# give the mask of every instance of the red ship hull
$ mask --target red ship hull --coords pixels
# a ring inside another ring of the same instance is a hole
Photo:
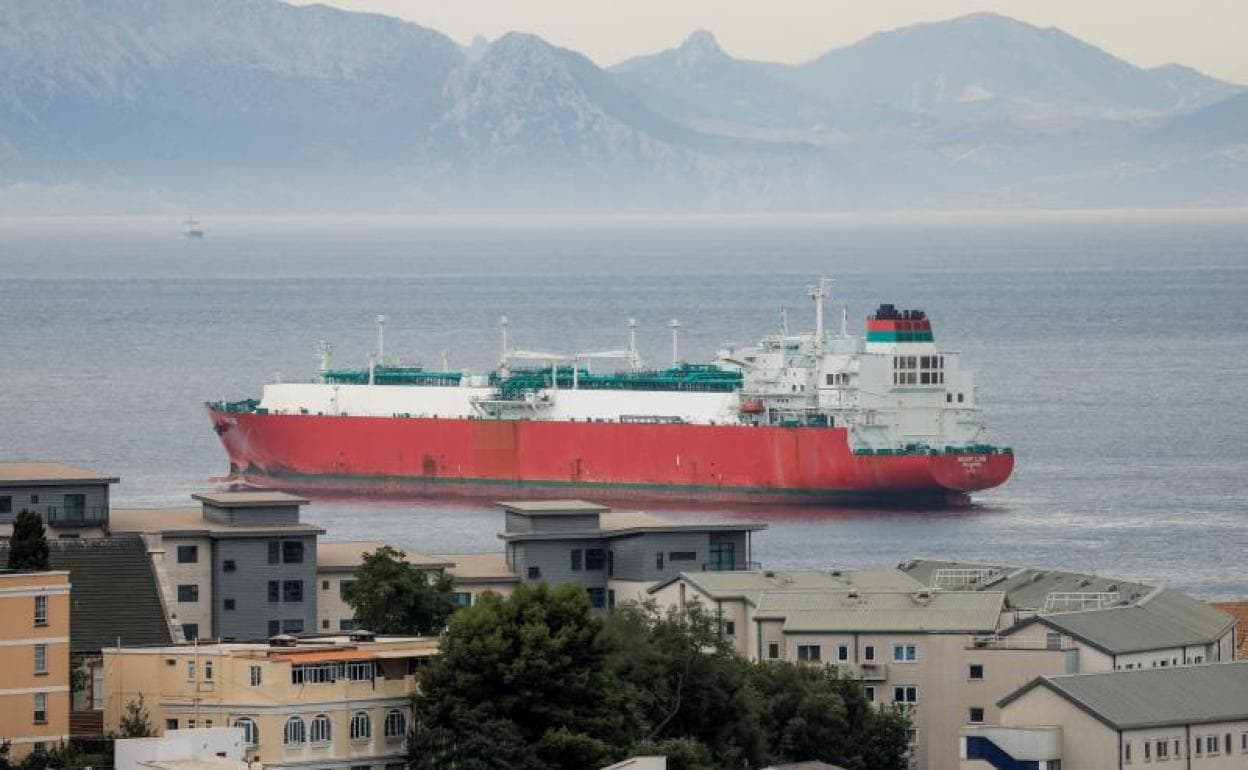
[[[797,502],[906,499],[959,500],[971,492],[1001,485],[1013,470],[1013,455],[1006,453],[860,455],[852,452],[843,428],[723,426],[710,425],[297,415],[224,412],[208,409],[235,473],[272,480],[278,486],[349,491],[380,488],[406,491],[436,488],[439,494],[488,495],[583,494],[588,487],[600,496],[699,499],[760,499]]]

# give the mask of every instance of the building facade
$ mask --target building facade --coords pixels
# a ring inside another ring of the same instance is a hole
[[[70,573],[63,571],[44,572],[0,572],[0,738],[10,743],[10,760],[21,760],[32,752],[45,750],[69,740],[70,692]]]
[[[407,731],[411,720],[410,703],[420,666],[437,651],[435,638],[375,638],[370,635],[299,640],[280,636],[269,644],[226,643],[104,650],[105,727],[115,730],[127,704],[142,697],[156,733],[202,727],[234,727],[243,729],[247,760],[272,768],[316,767],[331,770],[397,770],[405,760]]]
[[[279,492],[224,492],[192,495],[201,506],[164,509],[117,509],[112,515],[112,531],[141,533],[149,543],[166,603],[185,640],[209,638],[229,640],[257,640],[276,635],[315,632],[317,617],[317,539],[325,530],[300,521],[300,509],[308,500]]]
[[[1000,718],[994,725],[964,728],[959,740],[960,769],[972,770],[1032,767],[1042,770],[1092,770],[1161,767],[1225,770],[1248,767],[1248,662],[1110,671],[1101,673],[1037,678],[1001,700]]]
[[[16,462],[0,462],[0,534],[7,535],[17,514],[26,509],[41,515],[51,537],[76,537],[101,536],[107,533],[109,520],[109,492],[111,484],[117,483],[119,478],[57,462],[20,461]]]

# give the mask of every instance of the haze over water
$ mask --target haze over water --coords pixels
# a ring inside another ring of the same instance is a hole
[[[121,475],[114,505],[179,505],[227,470],[226,459],[201,409],[203,400],[257,396],[264,381],[311,377],[316,339],[329,339],[338,364],[361,364],[375,343],[374,314],[388,315],[386,353],[438,367],[445,349],[453,367],[489,368],[498,358],[497,316],[510,316],[514,342],[522,347],[570,352],[621,345],[628,316],[637,317],[648,362],[665,365],[670,355],[667,321],[681,319],[685,358],[708,360],[722,342],[749,342],[776,329],[782,304],[795,330],[813,325],[813,310],[803,288],[822,272],[838,279],[828,316],[835,329],[844,302],[854,334],[879,301],[927,310],[939,344],[961,350],[977,370],[980,400],[996,442],[1016,448],[1015,477],[965,510],[934,512],[801,508],[672,511],[677,516],[766,518],[771,528],[755,537],[755,559],[774,567],[883,565],[918,556],[1064,567],[1163,582],[1213,598],[1248,595],[1241,564],[1248,545],[1248,313],[1248,216],[1243,212],[1140,212],[778,218],[599,219],[203,219],[207,240],[183,242],[176,219],[3,221],[0,230],[0,458],[58,458]],[[423,552],[495,551],[501,518],[486,501],[317,499],[304,514],[327,528],[329,539],[380,539]]]

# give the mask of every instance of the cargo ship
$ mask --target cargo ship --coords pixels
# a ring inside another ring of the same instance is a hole
[[[867,319],[865,334],[850,334],[843,310],[839,333],[824,329],[824,305],[832,284],[825,279],[808,291],[815,304],[815,329],[791,334],[786,323],[756,344],[727,346],[709,363],[682,363],[679,350],[680,323],[671,321],[672,365],[646,368],[637,349],[637,322],[630,320],[625,347],[598,352],[556,353],[518,349],[510,343],[508,319],[501,319],[501,357],[495,370],[477,373],[400,364],[384,358],[384,317],[378,316],[378,345],[365,368],[333,368],[328,346],[321,342],[319,374],[311,381],[265,384],[261,398],[207,403],[207,410],[237,480],[281,488],[351,492],[384,491],[476,496],[580,496],[813,503],[966,502],[970,493],[999,486],[1012,474],[1013,450],[989,443],[977,400],[973,372],[962,365],[959,353],[938,347],[926,313],[883,304]],[[594,372],[592,360],[620,358],[619,371]]]

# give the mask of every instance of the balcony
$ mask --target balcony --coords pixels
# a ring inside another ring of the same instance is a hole
[[[71,507],[49,506],[46,510],[44,517],[45,522],[51,527],[98,527],[106,525],[108,521],[108,509],[104,506]]]
[[[850,677],[860,679],[865,682],[881,682],[887,680],[888,670],[887,664],[880,662],[864,662],[859,664],[845,663],[835,664],[840,674]]]

